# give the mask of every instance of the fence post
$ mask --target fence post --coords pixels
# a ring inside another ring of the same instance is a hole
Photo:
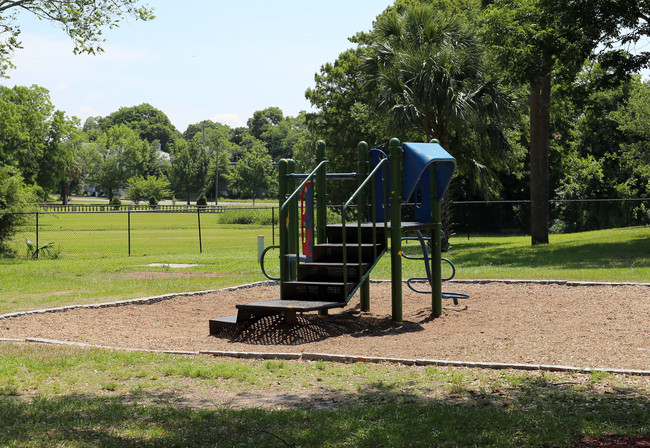
[[[131,212],[130,207],[127,213],[128,217],[128,255],[130,258],[131,254]]]
[[[34,214],[36,214],[36,250],[35,252],[37,260],[39,257],[39,213],[38,211]]]
[[[202,253],[202,242],[201,227],[201,223],[200,216],[201,210],[198,206],[197,209],[197,213],[198,227],[199,245],[200,249],[200,253]]]

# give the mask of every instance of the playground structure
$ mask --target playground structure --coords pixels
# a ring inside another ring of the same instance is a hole
[[[316,146],[318,166],[309,174],[295,173],[295,161],[284,159],[279,162],[280,245],[267,247],[260,262],[264,271],[264,257],[270,248],[278,248],[280,261],[280,299],[236,304],[238,314],[210,320],[210,334],[217,334],[224,328],[253,321],[266,316],[283,314],[287,323],[295,323],[297,313],[317,311],[320,317],[326,317],[329,309],[345,307],[358,289],[362,311],[370,311],[369,276],[389,246],[390,237],[392,320],[397,323],[402,323],[402,243],[405,233],[415,232],[423,250],[423,258],[404,257],[424,260],[431,289],[432,318],[442,315],[442,297],[456,300],[465,295],[442,292],[441,219],[440,201],[448,187],[456,167],[456,160],[435,141],[428,143],[402,143],[396,138],[389,142],[388,153],[375,149],[370,150],[364,141],[358,144],[357,173],[328,173],[324,141],[319,141]],[[341,208],[341,224],[327,224],[327,188],[329,180],[357,180],[357,188]],[[431,256],[427,251],[423,232],[430,233]],[[406,204],[412,208],[411,216],[403,221],[402,216]],[[414,289],[409,278],[408,286],[416,292],[425,292]]]

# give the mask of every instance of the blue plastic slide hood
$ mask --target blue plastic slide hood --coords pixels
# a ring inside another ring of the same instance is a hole
[[[403,182],[402,195],[404,202],[415,203],[414,219],[419,222],[429,223],[431,219],[430,188],[430,166],[435,163],[436,175],[436,193],[437,201],[441,200],[450,183],[456,168],[456,160],[437,143],[403,143],[403,168],[402,172]],[[381,193],[384,182],[390,183],[389,175],[385,180],[381,173],[377,173],[375,180],[377,187],[377,219],[382,222],[388,214],[389,204],[384,204]],[[371,154],[371,164],[373,168],[386,155],[382,150],[372,149]]]

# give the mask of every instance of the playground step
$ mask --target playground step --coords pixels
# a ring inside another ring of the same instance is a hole
[[[343,263],[325,262],[309,262],[299,265],[298,270],[298,281],[305,281],[338,282],[343,282],[344,267]],[[360,266],[357,264],[349,264],[347,267],[347,276],[349,282],[358,282],[361,277],[370,267],[370,263],[364,263]]]
[[[209,333],[212,335],[219,333],[223,329],[235,327],[237,324],[237,315],[228,316],[219,318],[209,319]]]
[[[347,287],[344,288],[344,284],[340,282],[322,282],[290,281],[281,283],[281,300],[298,300],[306,302],[319,301],[333,302],[334,301],[343,302],[347,299],[347,295],[353,290],[356,285],[355,283],[347,283]]]
[[[283,300],[274,300],[254,302],[238,304],[236,306],[240,312],[243,311],[258,311],[267,312],[271,314],[278,314],[287,311],[305,312],[344,307],[347,303],[338,301],[317,301],[295,300]]]
[[[343,245],[339,243],[328,243],[324,244],[318,244],[313,247],[313,262],[337,262],[341,263],[343,259]],[[383,246],[379,246],[375,247],[372,243],[363,243],[361,246],[363,262],[373,262],[375,258],[375,248],[377,253],[378,257],[383,250]],[[358,243],[352,243],[350,244],[346,244],[347,259],[347,263],[359,263]]]
[[[343,228],[342,224],[334,224],[332,225],[328,225],[326,229],[328,240],[331,243],[342,243],[342,238]],[[346,226],[346,243],[357,243],[359,239],[358,236],[358,227],[357,223],[348,223]],[[361,223],[361,229],[362,233],[361,238],[361,242],[371,244],[373,241],[373,230],[372,223]],[[384,233],[385,234],[383,223],[377,223],[375,240],[378,245],[383,245],[385,241]]]

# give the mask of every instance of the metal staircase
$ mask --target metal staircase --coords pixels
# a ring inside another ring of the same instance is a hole
[[[251,322],[272,315],[284,315],[287,323],[296,323],[296,314],[301,312],[318,311],[323,316],[329,309],[345,307],[356,291],[368,277],[371,271],[386,250],[386,236],[383,228],[373,230],[372,225],[362,224],[359,233],[357,222],[346,225],[346,245],[343,244],[343,225],[328,225],[326,229],[328,242],[314,245],[312,261],[301,262],[297,267],[297,279],[281,282],[280,299],[276,300],[243,303],[235,305],[238,311],[236,315],[209,320],[210,335],[218,334],[224,329]],[[342,263],[344,250],[346,254],[346,263]],[[361,233],[361,242],[357,237]],[[295,254],[288,257],[295,259]]]

